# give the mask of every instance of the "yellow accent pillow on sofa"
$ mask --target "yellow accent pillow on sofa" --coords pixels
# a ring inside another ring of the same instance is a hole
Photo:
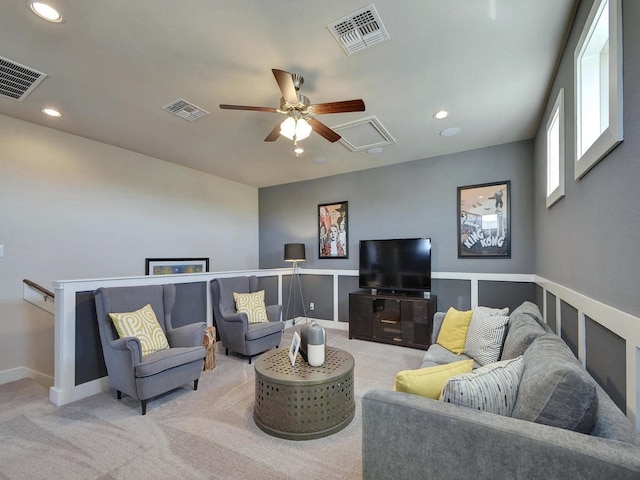
[[[265,291],[263,290],[251,293],[239,293],[233,292],[234,299],[236,304],[236,311],[239,313],[246,313],[248,317],[248,324],[268,322],[267,312],[264,299]]]
[[[120,338],[131,337],[136,337],[140,340],[142,355],[144,356],[154,352],[170,348],[165,334],[161,327],[151,306],[148,304],[135,312],[112,313],[108,313],[115,326]]]
[[[406,370],[398,372],[395,380],[394,391],[404,392],[438,400],[444,387],[451,378],[464,373],[471,373],[473,366],[473,360],[470,359],[432,367],[428,367],[414,370]]]
[[[472,318],[473,310],[465,311],[459,311],[451,306],[445,315],[436,343],[454,353],[459,355],[464,352],[465,343],[469,326]]]

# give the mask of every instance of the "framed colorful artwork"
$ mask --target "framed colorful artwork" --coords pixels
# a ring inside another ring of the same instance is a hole
[[[186,274],[193,273],[204,273],[209,271],[209,258],[147,258],[145,264],[145,274],[148,275]]]
[[[319,259],[336,258],[340,258],[344,259],[348,258],[348,201],[325,204],[318,205],[318,227]]]

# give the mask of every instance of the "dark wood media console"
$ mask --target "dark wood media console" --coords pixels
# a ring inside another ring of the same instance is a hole
[[[416,348],[425,349],[431,344],[432,322],[433,316],[437,309],[437,297],[433,295],[429,298],[399,294],[373,294],[369,291],[350,292],[349,299],[349,338],[359,339],[399,345]]]

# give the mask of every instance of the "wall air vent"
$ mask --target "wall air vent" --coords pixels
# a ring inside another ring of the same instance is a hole
[[[37,86],[46,76],[46,74],[19,64],[3,57],[0,57],[0,95],[5,97],[14,99],[18,101],[24,100]]]
[[[371,116],[363,119],[332,127],[333,130],[340,134],[342,138],[338,141],[351,151],[360,151],[392,144],[397,142],[375,116]]]
[[[181,98],[180,98],[171,103],[161,108],[188,121],[195,121],[211,113]]]
[[[359,51],[370,47],[376,44],[387,40],[390,38],[375,8],[374,4],[371,4],[327,25],[328,28],[347,55],[351,55]]]

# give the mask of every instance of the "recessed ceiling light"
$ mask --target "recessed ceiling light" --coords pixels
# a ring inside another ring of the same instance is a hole
[[[369,148],[367,151],[368,154],[375,155],[380,154],[384,151],[382,147],[372,147],[374,148]]]
[[[441,110],[433,114],[433,118],[438,120],[446,118],[449,116],[449,112],[444,110]]]
[[[57,23],[63,23],[63,17],[56,9],[45,3],[41,2],[30,1],[29,5],[32,11],[40,17],[50,22]]]
[[[54,109],[49,108],[46,108],[42,109],[42,112],[49,116],[54,117],[60,117],[62,116],[60,112]]]
[[[449,137],[454,136],[459,134],[461,130],[459,127],[449,127],[451,128],[447,128],[440,132],[440,136],[445,137]]]
[[[312,163],[317,164],[323,164],[327,163],[327,159],[323,157],[317,157],[319,158],[314,158],[312,161]]]

